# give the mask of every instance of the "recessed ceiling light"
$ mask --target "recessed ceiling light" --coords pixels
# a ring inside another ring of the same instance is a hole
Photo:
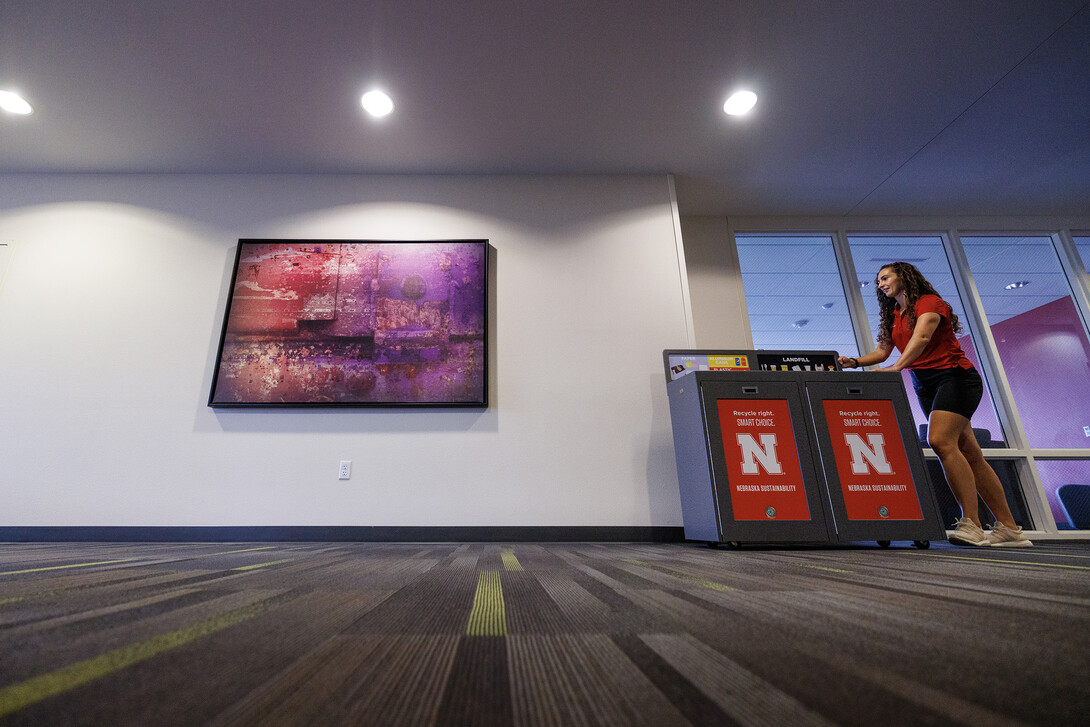
[[[866,287],[869,285],[869,281],[865,281],[861,280],[857,282],[859,282],[859,286],[861,289]]]
[[[31,105],[18,94],[12,91],[0,90],[0,108],[10,113],[22,115],[27,115],[33,112]]]
[[[1025,280],[1013,282],[1005,286],[1005,290],[1012,290],[1022,288],[1028,285],[1032,281]]]
[[[828,310],[834,307],[836,303],[832,302],[829,302],[822,304],[821,308],[824,310]]]
[[[809,319],[801,319],[796,321],[791,324],[793,328],[800,329],[804,327],[809,323]]]
[[[729,115],[743,115],[749,112],[755,105],[757,101],[757,96],[754,92],[746,90],[742,90],[734,93],[728,98],[723,107],[725,113]]]
[[[384,92],[380,90],[371,90],[361,96],[361,105],[372,117],[381,118],[387,116],[393,111],[394,105],[392,99]]]

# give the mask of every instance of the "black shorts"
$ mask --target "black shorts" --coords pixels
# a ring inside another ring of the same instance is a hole
[[[950,368],[946,369],[910,369],[915,391],[924,413],[929,416],[933,409],[953,412],[970,419],[980,403],[983,393],[983,382],[976,369]]]

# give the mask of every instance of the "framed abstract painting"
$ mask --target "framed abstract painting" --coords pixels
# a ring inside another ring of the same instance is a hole
[[[209,399],[210,407],[487,407],[488,240],[447,240],[425,241],[240,239],[238,245]]]

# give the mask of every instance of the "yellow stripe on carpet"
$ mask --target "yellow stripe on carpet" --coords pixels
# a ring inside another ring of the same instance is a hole
[[[122,559],[75,564],[59,566],[45,567],[4,572],[0,572],[0,576],[37,572],[41,572],[64,569],[89,567],[93,566],[134,561],[135,557]]]
[[[1037,562],[1028,560],[1008,560],[996,558],[981,554],[981,556],[975,557],[959,556],[936,553],[915,553],[921,555],[944,559],[952,559],[970,561],[981,563],[998,563],[1056,568],[1086,570],[1090,570],[1090,567],[1086,566],[1052,563]],[[1050,555],[1052,554],[1041,553],[1041,555]]]
[[[236,550],[232,550],[215,553],[202,554],[200,557],[209,557],[230,554],[245,552],[249,552],[261,550],[269,550],[277,546],[262,546],[260,547],[255,547]]]
[[[514,553],[512,549],[506,549],[501,551],[501,555],[506,571],[522,571],[524,570]]]
[[[259,615],[277,601],[266,600],[206,620],[189,627],[160,635],[149,640],[129,645],[28,680],[21,683],[0,688],[0,717],[110,674],[132,665]]]
[[[704,588],[722,592],[735,591],[736,589],[721,583],[693,576],[670,568],[640,560],[630,559],[622,559],[624,562],[657,571],[686,582],[694,584]]]
[[[295,560],[289,558],[246,566],[238,567],[230,569],[236,571],[249,571],[288,562]]]
[[[506,626],[505,609],[499,571],[484,571],[479,574],[478,584],[472,609],[467,624],[466,634],[470,636],[495,636],[506,635]]]

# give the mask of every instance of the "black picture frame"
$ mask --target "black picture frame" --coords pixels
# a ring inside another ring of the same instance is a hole
[[[488,408],[489,242],[484,239],[415,240],[281,239],[242,238],[238,241],[207,405],[214,408]]]

